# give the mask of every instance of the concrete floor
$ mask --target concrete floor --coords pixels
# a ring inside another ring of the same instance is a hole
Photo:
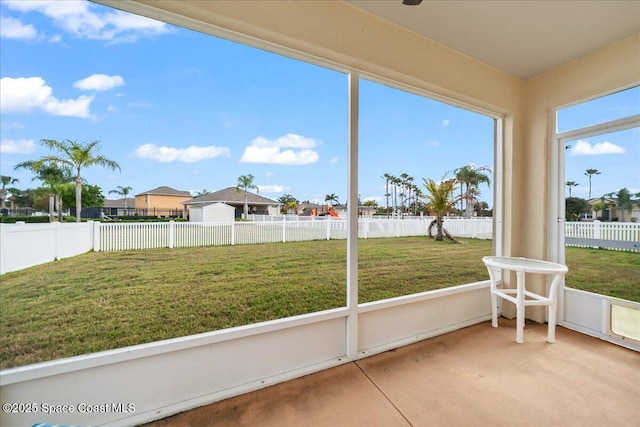
[[[213,404],[160,420],[148,426],[459,426],[640,426],[640,354],[558,326],[555,344],[546,343],[547,326],[527,322],[523,344],[515,344],[515,322],[500,318],[500,328],[494,329],[487,322],[401,348]]]

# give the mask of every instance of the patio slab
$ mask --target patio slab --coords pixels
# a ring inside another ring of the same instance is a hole
[[[523,344],[515,344],[515,321],[500,319],[500,328],[495,329],[487,322],[324,371],[186,412],[154,422],[150,426],[428,426],[529,426],[619,426],[640,425],[640,353],[635,352],[561,327],[556,328],[556,344],[546,343],[546,325],[527,322]]]

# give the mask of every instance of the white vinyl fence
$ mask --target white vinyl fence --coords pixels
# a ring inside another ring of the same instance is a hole
[[[0,224],[0,274],[18,270],[64,258],[76,256],[94,250],[94,230],[97,222],[90,221],[83,223],[53,223],[31,224],[20,223],[14,224]]]
[[[346,239],[346,221],[338,218],[290,217],[268,217],[262,221],[223,223],[170,222],[158,223],[109,223],[103,222],[35,224],[0,224],[0,274],[19,270],[58,259],[74,256],[93,250],[102,251],[140,250],[144,249],[234,245],[317,240]],[[566,222],[566,245],[640,251],[640,223],[602,223],[596,222]],[[427,235],[431,217],[417,218],[360,218],[359,223],[359,237],[364,239]],[[492,218],[446,218],[444,226],[454,237],[492,239]]]
[[[217,223],[172,222],[166,223],[102,223],[99,227],[99,240],[93,248],[100,251],[133,250],[166,247],[170,248],[181,247],[214,246],[339,239],[347,239],[347,220],[328,217],[320,220],[292,219],[285,217],[275,217],[267,221],[251,222]],[[426,217],[422,219],[381,219],[363,218],[359,220],[359,238],[376,238],[427,235],[432,218]],[[492,218],[475,218],[473,219],[446,219],[445,226],[452,235],[459,237],[492,239]]]
[[[640,224],[631,222],[622,223],[616,222],[602,222],[597,220],[592,222],[567,222],[565,226],[565,244],[568,246],[601,248],[606,249],[617,250],[640,251]]]

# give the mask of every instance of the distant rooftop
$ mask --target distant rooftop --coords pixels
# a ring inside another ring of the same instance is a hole
[[[191,197],[191,193],[188,191],[177,190],[167,186],[162,186],[151,190],[137,194],[136,197],[142,195],[163,195],[182,196],[186,196]]]
[[[245,198],[244,191],[237,191],[236,187],[229,187],[224,189],[197,197],[191,200],[183,202],[184,205],[205,204],[209,204],[219,202],[230,204],[244,204]],[[281,205],[281,203],[254,193],[247,192],[247,202],[252,205]]]

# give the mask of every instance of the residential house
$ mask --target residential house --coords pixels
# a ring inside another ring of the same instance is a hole
[[[103,215],[110,217],[126,216],[131,215],[135,215],[135,198],[121,198],[119,199],[105,199],[103,206]]]
[[[603,221],[614,221],[635,222],[640,221],[640,201],[635,200],[631,211],[622,209],[616,205],[618,205],[618,198],[593,198],[587,201],[595,208],[592,212],[581,218],[586,219],[599,219]],[[606,206],[603,210],[596,210],[595,206],[601,202],[605,202]]]
[[[184,207],[183,202],[192,199],[190,192],[186,191],[177,190],[167,186],[163,186],[150,190],[135,195],[135,204],[136,214],[140,215],[165,216],[181,216],[185,217],[188,215],[184,211]]]
[[[235,207],[235,218],[241,218],[244,210],[245,199],[245,195],[244,191],[238,191],[236,187],[229,187],[224,189],[197,197],[181,202],[183,206],[189,208],[210,205],[216,203],[222,203]],[[248,211],[251,214],[264,215],[279,215],[282,204],[276,201],[247,191],[247,197]]]

